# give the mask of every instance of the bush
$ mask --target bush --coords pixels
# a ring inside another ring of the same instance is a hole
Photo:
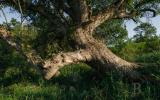
[[[137,43],[132,42],[128,42],[121,47],[120,48],[118,47],[111,48],[113,52],[120,56],[120,57],[129,61],[135,61],[135,57],[138,55],[142,54],[144,52],[146,45],[146,43],[145,42]]]
[[[160,64],[160,52],[152,52],[154,53],[149,53],[140,55],[136,57],[136,61],[138,62],[149,63],[156,63]]]

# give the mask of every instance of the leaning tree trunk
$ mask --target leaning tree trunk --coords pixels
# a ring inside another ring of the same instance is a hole
[[[120,70],[126,74],[132,77],[136,77],[138,76],[137,74],[133,69],[140,67],[137,64],[128,62],[122,59],[111,52],[102,41],[98,40],[95,39],[92,35],[92,34],[96,28],[104,22],[111,19],[116,18],[126,18],[131,17],[134,15],[132,13],[128,13],[123,9],[119,9],[117,12],[117,5],[115,6],[114,4],[108,7],[104,10],[95,16],[90,17],[85,15],[89,15],[89,13],[87,9],[86,1],[84,0],[79,0],[84,3],[80,3],[80,11],[78,11],[76,12],[81,14],[79,18],[81,18],[80,21],[82,21],[78,25],[73,34],[74,34],[74,40],[75,40],[77,44],[81,49],[74,52],[62,53],[61,53],[49,60],[45,61],[45,63],[43,67],[44,69],[44,75],[46,79],[49,79],[58,73],[58,70],[66,65],[78,62],[83,62],[89,65],[99,71],[104,72],[108,71],[110,69],[115,69]],[[119,0],[121,1],[118,6],[124,6],[121,4],[125,1],[123,0]],[[89,21],[86,23],[87,19]],[[85,7],[85,11],[84,9]]]
[[[73,14],[78,19],[73,21],[77,21],[77,27],[73,33],[74,37],[74,39],[77,44],[81,49],[73,52],[69,52],[63,53],[58,54],[52,58],[47,60],[43,60],[42,58],[38,56],[34,50],[26,51],[23,49],[22,44],[18,43],[13,40],[15,40],[9,32],[3,28],[0,28],[0,38],[1,38],[7,42],[10,46],[14,48],[19,52],[26,57],[26,59],[36,66],[38,66],[43,73],[45,78],[45,79],[49,79],[56,75],[58,72],[59,74],[59,69],[63,68],[66,65],[79,62],[83,62],[89,65],[99,71],[104,72],[109,70],[110,69],[115,69],[120,70],[125,73],[131,76],[133,75],[133,77],[137,76],[133,70],[134,69],[139,66],[133,63],[128,62],[120,58],[114,54],[108,49],[104,43],[100,41],[93,38],[92,34],[96,28],[104,22],[111,19],[118,18],[131,18],[135,16],[135,12],[127,12],[127,11],[123,6],[125,0],[119,0],[119,4],[112,4],[106,8],[101,12],[94,16],[92,16],[88,13],[90,12],[87,5],[86,0],[77,0],[80,2],[73,0],[73,2],[78,3],[77,6],[71,7],[75,10]],[[75,18],[70,17],[74,20]],[[67,7],[62,7],[65,8]]]
[[[57,74],[58,70],[66,65],[78,62],[83,62],[89,65],[91,65],[91,67],[101,72],[105,72],[109,70],[110,69],[116,69],[121,71],[129,75],[133,75],[131,76],[135,77],[135,72],[132,70],[139,66],[134,63],[131,63],[124,60],[112,53],[106,46],[106,44],[105,44],[99,40],[97,40],[94,38],[93,37],[91,33],[90,33],[92,29],[92,25],[89,25],[85,27],[82,26],[76,29],[76,30],[74,33],[74,40],[76,41],[77,45],[81,47],[81,49],[77,51],[74,52],[62,53],[59,54],[50,60],[46,61],[44,67],[45,77],[46,79],[50,79],[52,77]]]

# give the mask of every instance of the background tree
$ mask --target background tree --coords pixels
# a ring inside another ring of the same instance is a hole
[[[155,36],[156,38],[156,28],[149,23],[143,23],[141,24],[134,29],[134,31],[138,32],[136,33],[138,34],[134,35],[134,38],[136,42],[142,42],[153,39]]]
[[[157,32],[155,27],[149,23],[143,23],[141,24],[134,29],[137,33],[138,34],[134,35],[133,40],[134,38],[134,42],[139,43],[145,42],[143,43],[145,43],[145,47],[143,51],[144,52],[149,52],[158,51],[159,49],[159,42],[160,44],[159,39],[156,33]]]

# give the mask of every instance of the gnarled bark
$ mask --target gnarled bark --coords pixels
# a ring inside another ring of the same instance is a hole
[[[92,60],[92,56],[91,55],[90,50],[86,50],[88,49],[84,50],[78,50],[74,52],[61,53],[57,55],[53,58],[49,60],[45,61],[45,65],[43,67],[44,69],[45,79],[49,79],[57,73],[59,69],[65,67],[63,66],[79,62],[87,62]]]
[[[103,72],[108,71],[108,69],[115,69],[120,70],[125,73],[126,73],[131,76],[135,77],[136,76],[134,71],[132,70],[140,66],[136,65],[138,64],[128,62],[120,58],[111,52],[102,41],[99,41],[93,38],[92,33],[97,27],[105,21],[109,20],[113,18],[126,18],[133,16],[133,14],[131,13],[126,13],[124,10],[124,9],[118,11],[118,12],[116,11],[117,9],[115,5],[114,4],[108,7],[97,15],[96,16],[92,16],[92,21],[84,25],[83,22],[86,22],[81,19],[82,23],[82,24],[78,26],[74,33],[74,39],[79,47],[83,49],[83,52],[87,52],[87,54],[85,56],[86,57],[90,59],[79,59],[79,56],[76,56],[76,58],[71,56],[68,57],[69,59],[77,59],[76,62],[82,61],[90,65],[94,68],[100,71],[104,71]],[[49,79],[56,74],[56,70],[58,72],[59,69],[64,65],[75,63],[74,60],[72,60],[70,63],[64,62],[63,63],[61,59],[58,63],[54,61],[59,60],[59,56],[60,54],[59,54],[51,60],[45,64],[44,68],[48,71],[45,72],[45,78],[48,79]],[[82,14],[81,12],[81,16],[84,16],[88,15],[89,12],[85,11]],[[117,6],[121,6],[123,4],[124,0],[120,0],[120,4]],[[77,55],[77,52],[73,52],[70,54],[74,55]],[[60,58],[62,59],[66,59],[64,57],[61,56]],[[82,7],[84,7],[86,6],[84,3]],[[115,12],[117,13],[119,14],[115,14]],[[80,52],[79,54],[81,55]],[[50,62],[52,62],[53,60],[53,63]],[[83,56],[84,58],[84,54]],[[65,57],[67,58],[67,56]],[[58,59],[57,57],[58,56]]]
[[[64,67],[66,65],[79,62],[83,62],[88,64],[92,67],[98,70],[104,72],[109,70],[107,69],[115,69],[123,71],[125,73],[136,76],[135,75],[133,70],[134,69],[139,66],[133,63],[128,62],[120,58],[114,54],[108,49],[104,43],[93,38],[92,33],[96,28],[97,27],[105,21],[115,18],[129,18],[134,16],[134,12],[129,12],[129,13],[124,9],[119,9],[119,7],[121,7],[125,0],[119,0],[119,1],[118,5],[113,4],[109,6],[101,12],[95,16],[90,16],[89,14],[88,7],[85,0],[77,0],[79,1],[78,8],[70,7],[75,10],[76,14],[75,13],[71,14],[74,15],[78,21],[74,23],[77,23],[77,27],[74,32],[74,39],[77,44],[81,49],[73,52],[61,53],[50,59],[45,61],[38,56],[34,50],[29,51],[25,52],[18,43],[16,43],[11,35],[7,34],[8,32],[3,29],[0,29],[0,37],[6,41],[10,46],[14,48],[23,55],[35,65],[39,67],[43,72],[45,78],[48,79],[52,78],[54,76],[58,73],[59,69]],[[41,12],[39,11],[39,13],[43,13]],[[91,19],[88,18],[91,17]]]
[[[43,67],[45,71],[45,78],[48,79],[49,79],[56,74],[56,72],[65,65],[71,64],[72,63],[81,62],[81,61],[89,65],[91,65],[92,68],[94,68],[99,71],[104,72],[109,70],[110,69],[116,69],[128,74],[129,76],[129,74],[133,76],[136,73],[132,73],[135,68],[140,67],[134,63],[131,63],[124,60],[120,58],[114,54],[108,49],[104,43],[93,38],[91,34],[89,33],[90,31],[90,29],[82,28],[84,27],[79,27],[75,32],[75,39],[77,43],[83,50],[81,50],[73,52],[59,54],[51,59],[52,60],[48,60]]]

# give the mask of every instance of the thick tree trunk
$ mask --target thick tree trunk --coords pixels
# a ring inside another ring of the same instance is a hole
[[[92,67],[100,71],[104,72],[109,70],[110,69],[116,69],[135,77],[136,75],[133,70],[134,69],[139,66],[133,63],[128,62],[120,58],[114,54],[108,49],[104,43],[100,41],[93,38],[92,34],[95,29],[104,22],[111,19],[116,18],[131,18],[135,16],[135,12],[127,12],[127,11],[123,6],[125,0],[119,0],[118,5],[114,3],[107,7],[96,15],[95,16],[91,16],[89,12],[90,12],[87,5],[86,0],[78,0],[79,2],[72,0],[78,7],[73,6],[73,11],[72,10],[67,12],[74,12],[72,14],[68,13],[71,17],[73,15],[73,22],[74,20],[75,16],[77,21],[75,22],[78,27],[75,29],[74,36],[74,40],[75,40],[77,44],[81,49],[73,52],[61,53],[50,59],[45,61],[38,56],[34,50],[27,51],[23,50],[23,49],[19,43],[15,42],[13,37],[3,28],[0,28],[0,37],[7,42],[10,46],[14,48],[23,55],[33,64],[36,66],[40,67],[40,68],[43,72],[45,78],[48,79],[52,78],[52,77],[58,73],[60,68],[64,67],[66,65],[79,62],[83,62],[88,64]],[[42,15],[49,15],[44,12],[45,11],[40,11],[40,9],[33,9],[38,12]],[[125,9],[120,9],[123,8]]]
[[[110,69],[116,69],[128,74],[132,75],[134,77],[133,69],[134,69],[139,66],[138,65],[126,61],[120,58],[114,54],[108,49],[104,43],[98,40],[94,39],[90,32],[91,29],[92,31],[91,27],[87,26],[88,27],[78,27],[74,33],[75,37],[74,40],[76,41],[77,45],[81,47],[83,49],[73,52],[63,53],[59,54],[53,58],[45,62],[44,69],[45,78],[48,79],[49,79],[57,73],[59,69],[65,66],[66,65],[82,61],[83,62],[89,65],[99,71],[104,72],[108,71]]]

